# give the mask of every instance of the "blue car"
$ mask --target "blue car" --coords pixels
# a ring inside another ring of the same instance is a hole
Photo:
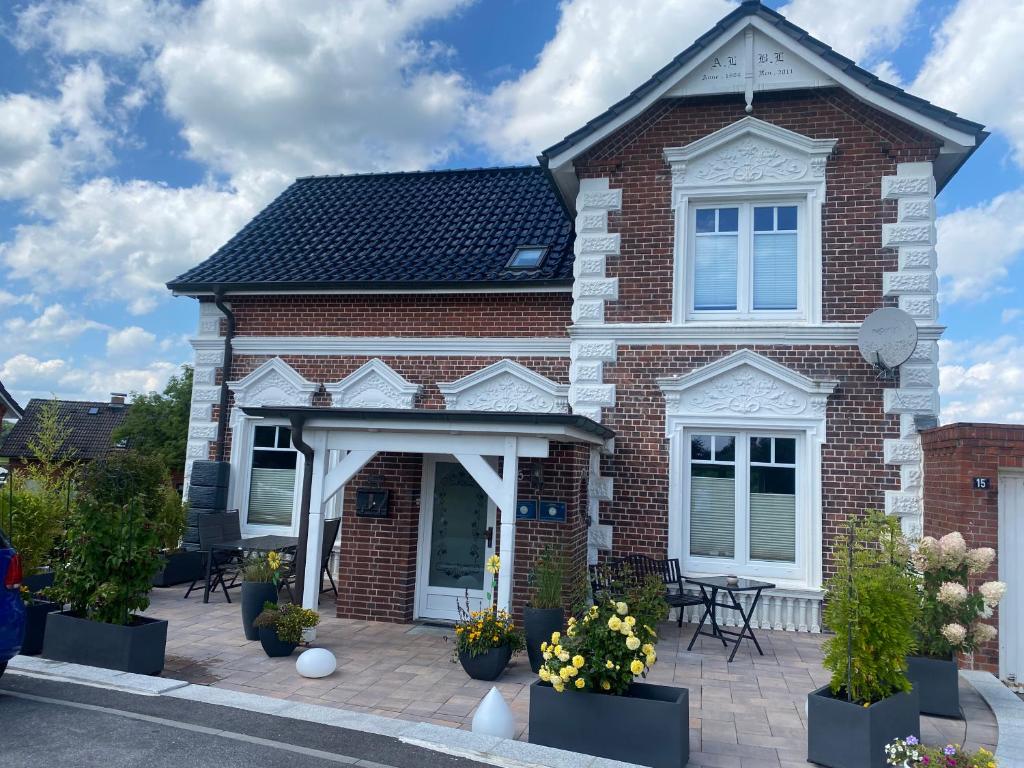
[[[2,530],[0,530],[0,677],[6,669],[9,660],[20,652],[25,630],[25,607],[20,593],[22,570],[20,557]]]

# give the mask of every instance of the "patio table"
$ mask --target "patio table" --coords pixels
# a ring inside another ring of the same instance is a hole
[[[212,565],[214,558],[214,553],[218,551],[243,553],[276,551],[281,552],[294,551],[298,546],[298,537],[279,535],[264,535],[254,537],[223,541],[211,545],[210,555],[207,559],[203,603],[209,603],[210,584],[212,573]]]
[[[691,650],[698,636],[702,635],[720,639],[726,648],[730,642],[734,645],[728,661],[733,661],[742,640],[751,639],[760,655],[764,654],[750,626],[750,621],[763,590],[775,588],[776,584],[742,578],[738,579],[734,584],[729,583],[725,575],[700,578],[685,578],[686,582],[699,587],[705,608],[699,624],[686,650]],[[717,622],[716,611],[718,607],[738,611],[743,621],[740,632],[722,628]],[[754,592],[754,597],[747,612],[735,596],[739,592]],[[718,600],[719,592],[725,592],[730,600],[729,604]],[[710,633],[703,630],[704,624],[710,618],[712,629]]]

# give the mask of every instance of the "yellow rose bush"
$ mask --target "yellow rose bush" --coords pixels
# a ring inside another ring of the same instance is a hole
[[[653,627],[663,614],[655,601],[653,611],[641,600],[637,607],[648,608],[638,616],[631,613],[629,602],[620,600],[603,600],[589,608],[580,619],[571,616],[564,636],[558,632],[553,633],[550,641],[541,645],[544,661],[539,671],[540,680],[551,684],[556,691],[588,691],[618,695],[625,694],[636,676],[644,677],[656,660],[655,646],[657,635]]]

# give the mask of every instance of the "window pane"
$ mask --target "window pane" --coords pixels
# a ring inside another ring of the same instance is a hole
[[[765,437],[750,437],[750,462],[771,463],[771,438]]]
[[[699,460],[711,460],[711,455],[712,437],[708,435],[693,435],[691,438],[691,458]]]
[[[796,439],[790,438],[775,438],[775,463],[780,464],[795,464]]]
[[[277,447],[280,448],[291,448],[290,428],[278,428]]]
[[[750,493],[749,555],[751,560],[762,560],[791,563],[795,562],[795,468],[750,467],[751,484]]]
[[[257,468],[290,469],[296,469],[296,463],[297,453],[293,451],[285,451],[255,450],[253,454],[253,466]]]
[[[711,233],[715,232],[715,209],[698,209],[696,212],[696,232],[701,233]]]
[[[432,531],[428,582],[431,587],[481,590],[484,586],[486,551],[486,531],[488,520],[488,500],[485,493],[460,464],[440,462],[436,465],[435,485],[433,500]]]
[[[719,222],[718,220],[718,232],[738,232],[738,208],[720,208],[718,211]]]
[[[782,206],[777,209],[777,225],[776,229],[780,231],[793,231],[797,230],[797,206]]]
[[[275,452],[256,452],[266,454],[271,453],[276,456],[291,456],[293,468],[289,469],[253,467],[251,476],[247,523],[252,524],[291,526],[293,507],[296,472],[294,468],[294,454]]]
[[[703,235],[695,239],[694,292],[694,310],[736,310],[737,258],[738,239],[736,235]]]
[[[276,428],[271,426],[256,426],[254,433],[254,446],[259,447],[274,447],[275,443],[275,432]]]
[[[754,234],[753,280],[754,284],[753,306],[757,310],[772,310],[797,309],[797,233],[774,234]]]
[[[755,231],[774,231],[774,217],[775,207],[755,207],[754,212],[754,227]]]
[[[717,435],[715,438],[715,461],[728,461],[730,462],[735,460],[735,438],[732,436]]]
[[[734,557],[735,507],[735,482],[734,467],[730,466],[693,464],[691,469],[690,530],[690,555],[729,558]]]

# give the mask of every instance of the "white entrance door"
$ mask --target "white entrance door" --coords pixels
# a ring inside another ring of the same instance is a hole
[[[1017,685],[1024,683],[1024,560],[1017,554],[1024,550],[1024,473],[1001,472],[998,481],[998,578],[1007,584],[1006,594],[998,609],[999,627],[1000,679],[1015,681]]]
[[[464,603],[468,592],[470,610],[479,610],[484,604],[485,585],[489,590],[491,575],[485,571],[486,560],[494,553],[495,535],[495,506],[466,470],[454,459],[424,457],[424,477],[421,505],[417,593],[417,616],[451,621],[458,618],[458,603]]]

